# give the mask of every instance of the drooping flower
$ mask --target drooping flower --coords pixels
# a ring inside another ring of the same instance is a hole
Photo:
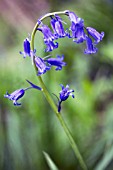
[[[41,58],[39,57],[35,57],[35,62],[36,66],[38,69],[38,75],[37,73],[38,76],[45,73],[46,71],[50,70],[51,67],[46,65],[45,61]]]
[[[74,40],[73,41],[77,43],[81,43],[86,40],[86,35],[84,31],[84,20],[83,19],[78,17],[74,12],[68,11],[65,13],[68,15],[71,22],[71,26],[70,29],[72,33],[72,37],[70,34],[70,38],[74,38]]]
[[[12,100],[14,105],[17,106],[18,106],[22,104],[17,102],[17,101],[24,96],[26,90],[33,88],[38,90],[42,90],[42,88],[39,88],[41,87],[35,85],[28,80],[26,80],[31,86],[27,88],[21,89],[19,89],[10,94],[7,92],[4,96],[4,97],[10,99],[8,100]]]
[[[40,28],[37,29],[42,32],[44,36],[44,43],[46,44],[47,48],[46,47],[45,52],[49,52],[53,50],[54,49],[58,48],[58,44],[56,41],[54,44],[54,40],[57,38],[55,36],[52,32],[48,26],[43,24]]]
[[[92,39],[90,37],[86,36],[86,43],[87,49],[84,50],[85,55],[86,54],[90,54],[98,52],[97,51],[97,49],[92,42]]]
[[[62,23],[62,19],[57,15],[55,15],[55,18],[51,17],[51,23],[50,21],[51,25],[51,26],[54,32],[55,37],[58,38],[62,38],[67,36],[66,32],[65,31]]]
[[[60,99],[58,105],[58,111],[59,113],[61,109],[61,105],[62,101],[63,101],[67,100],[69,96],[73,96],[71,97],[74,98],[74,93],[73,95],[74,90],[69,90],[69,85],[65,85],[67,86],[65,88],[61,83],[60,87],[61,85],[62,89],[60,92]]]
[[[30,46],[30,42],[28,38],[26,38],[23,43],[23,45],[24,51],[19,53],[23,55],[23,58],[26,58],[26,56],[30,56],[31,54]]]
[[[4,97],[10,99],[8,100],[12,100],[14,105],[16,106],[21,105],[21,103],[17,103],[17,100],[21,98],[22,98],[25,93],[25,90],[23,89],[19,89],[10,94],[7,92],[6,93],[4,96]]]
[[[77,29],[74,36],[76,37],[74,38],[78,38],[73,40],[73,41],[77,43],[81,43],[86,40],[86,35],[84,31],[83,27],[81,27],[77,26]]]
[[[45,42],[45,43],[47,47],[45,50],[45,52],[49,52],[54,50],[54,49],[58,48],[58,43],[56,41],[55,43],[52,41],[48,41],[50,42]]]
[[[93,37],[95,41],[93,42],[96,44],[97,44],[102,40],[104,36],[104,32],[102,32],[100,33],[93,28],[91,27],[86,27],[86,29],[89,35]]]
[[[69,17],[69,18],[72,23],[73,24],[70,26],[74,26],[72,25],[78,23],[77,22],[78,17],[74,12],[67,10],[66,13]],[[72,27],[72,28],[73,28],[74,27]]]
[[[56,58],[49,58],[45,60],[50,66],[56,66],[56,70],[61,70],[62,68],[62,66],[66,66],[66,64],[67,63],[63,62],[64,58],[64,55],[61,56],[61,58],[58,54]]]
[[[74,99],[74,95],[71,93],[75,91],[73,90],[69,90],[69,85],[65,85],[67,86],[65,88],[61,83],[60,87],[61,85],[62,91],[60,91],[60,100],[63,101],[67,100],[67,98],[71,95]]]

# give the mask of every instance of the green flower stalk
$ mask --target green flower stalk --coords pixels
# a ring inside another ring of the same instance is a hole
[[[46,87],[41,77],[42,76],[38,76],[38,79],[40,83],[42,90],[43,88],[43,93],[45,96],[47,100],[57,117],[67,137],[74,152],[76,157],[78,160],[82,169],[85,170],[87,170],[87,167],[83,159],[81,154],[80,153],[76,143],[75,142],[70,131],[69,130],[62,116],[61,117],[61,113],[58,112],[58,109],[56,105],[51,97],[51,96]],[[34,51],[34,42],[35,34],[38,29],[39,26],[42,21],[48,17],[54,16],[57,15],[66,15],[66,11],[62,11],[64,12],[57,12],[49,13],[45,15],[41,18],[40,17],[40,22],[37,22],[35,26],[31,35],[31,41],[30,43],[31,47],[31,51]],[[36,72],[37,74],[38,68],[36,67],[35,60],[35,54],[33,57],[34,65]]]

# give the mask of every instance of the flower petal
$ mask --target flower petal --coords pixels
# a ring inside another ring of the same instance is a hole
[[[31,86],[33,88],[40,90],[42,90],[42,88],[34,84],[28,80],[26,80]]]
[[[91,27],[87,27],[86,30],[87,30],[89,35],[91,35],[94,39],[95,40],[94,43],[96,44],[100,42],[103,38],[104,36],[104,32],[102,32],[100,33],[93,28]]]
[[[86,41],[87,49],[84,50],[85,55],[86,54],[90,54],[95,53],[97,52],[97,48],[94,46],[90,37],[86,36]]]

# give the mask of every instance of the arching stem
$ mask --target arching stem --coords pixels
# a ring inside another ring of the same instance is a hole
[[[82,170],[88,170],[86,165],[83,159],[81,154],[80,153],[78,148],[73,138],[71,133],[68,128],[63,118],[59,112],[58,113],[58,109],[50,95],[41,77],[42,76],[38,76],[38,79],[40,83],[41,87],[43,90],[43,92],[48,102],[55,113],[62,127],[63,128],[66,135],[74,152],[76,157],[78,160],[81,166]],[[36,24],[32,32],[31,37],[31,41],[30,46],[31,44],[31,50],[34,51],[34,40],[37,29],[39,27],[40,23],[41,22],[48,17],[53,16],[57,14],[58,15],[66,15],[66,11],[62,11],[60,12],[55,12],[49,13],[41,17]],[[38,70],[37,69],[35,65],[35,62],[34,65],[36,72],[36,74]],[[33,56],[33,60],[34,58],[36,56]]]

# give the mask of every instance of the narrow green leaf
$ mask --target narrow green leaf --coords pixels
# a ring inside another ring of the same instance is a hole
[[[113,147],[107,151],[104,156],[101,162],[100,161],[95,170],[104,170],[109,164],[111,160],[112,162],[113,156]]]
[[[55,164],[50,157],[46,152],[43,152],[45,158],[50,169],[51,170],[58,170],[57,166]]]

